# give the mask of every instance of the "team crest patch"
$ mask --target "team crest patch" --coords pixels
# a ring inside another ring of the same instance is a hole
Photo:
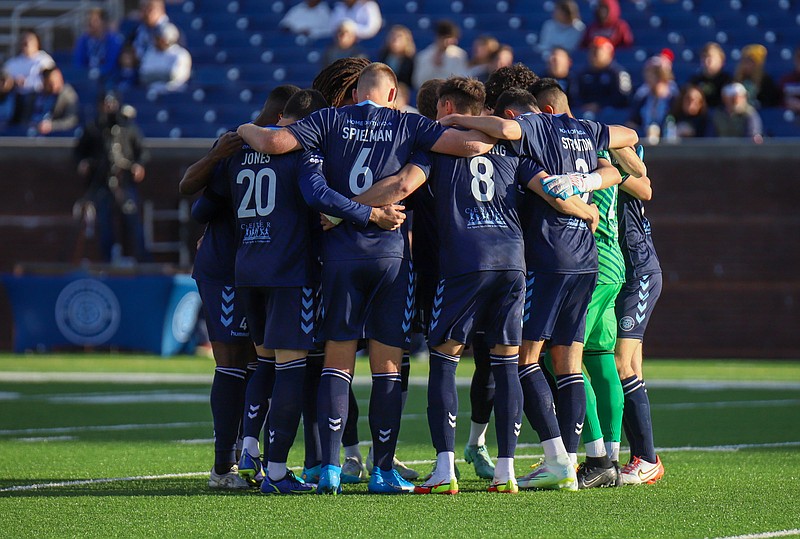
[[[625,316],[619,320],[619,326],[620,330],[625,331],[629,331],[633,329],[635,324],[634,319],[630,316]]]
[[[90,279],[81,279],[70,283],[61,291],[56,301],[55,310],[55,317],[58,328],[67,340],[76,345],[98,345],[104,343],[116,333],[120,325],[121,311],[119,302],[113,291],[106,285],[98,280]]]
[[[186,343],[192,337],[202,303],[200,296],[197,292],[191,291],[184,295],[178,303],[174,311],[172,319],[172,334],[176,341],[180,343]]]

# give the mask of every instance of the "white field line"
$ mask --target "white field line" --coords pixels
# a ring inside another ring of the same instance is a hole
[[[140,424],[127,424],[107,425],[85,426],[61,427],[17,429],[4,429],[0,430],[0,435],[12,435],[57,434],[68,434],[80,432],[96,432],[117,431],[185,428],[210,425],[210,422],[174,422],[172,423]]]
[[[161,384],[211,384],[213,373],[203,374],[155,373],[97,373],[75,372],[23,372],[0,372],[0,382],[83,382]],[[672,388],[706,390],[741,389],[769,389],[800,390],[800,381],[724,381],[688,379],[686,380],[648,380],[647,385],[651,388]],[[409,384],[415,386],[427,386],[427,376],[410,376]],[[356,375],[353,380],[354,385],[371,385],[371,376]],[[459,387],[469,386],[470,378],[459,377],[456,382]]]
[[[743,535],[731,536],[716,538],[717,539],[763,539],[793,536],[800,536],[800,529],[793,529],[789,530],[783,530],[771,532],[767,532]]]
[[[19,485],[4,488],[0,488],[0,493],[27,491],[50,488],[91,485],[118,482],[123,482],[191,477],[199,477],[207,475],[208,471],[186,473],[106,478]],[[725,446],[695,447],[657,448],[657,452],[668,452],[679,451],[686,452],[701,451],[705,452],[712,451],[734,451],[742,449],[772,448],[779,447],[800,447],[800,441],[794,442],[755,444],[745,444]],[[515,460],[529,460],[542,458],[542,454],[515,455]],[[409,465],[431,464],[434,459],[427,460],[414,460],[404,461]],[[464,463],[464,459],[455,459],[459,463]],[[533,444],[524,444],[527,447],[534,446]],[[752,536],[738,536],[743,538]],[[517,446],[522,447],[524,443]]]

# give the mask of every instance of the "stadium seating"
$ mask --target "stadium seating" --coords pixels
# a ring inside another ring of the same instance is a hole
[[[319,69],[320,52],[329,44],[329,40],[312,41],[280,31],[277,24],[294,0],[258,1],[188,0],[167,5],[169,17],[181,28],[187,48],[192,52],[194,65],[190,88],[181,96],[148,96],[146,92],[131,92],[124,97],[141,108],[138,119],[146,136],[206,136],[251,118],[271,87],[286,82],[308,87]],[[732,70],[742,47],[750,43],[764,43],[770,51],[764,68],[776,79],[792,69],[791,57],[800,31],[800,3],[787,0],[677,0],[642,0],[621,2],[623,17],[631,24],[635,37],[635,47],[617,52],[617,59],[630,73],[635,87],[642,83],[642,64],[647,57],[669,46],[676,54],[674,69],[679,84],[685,81],[698,69],[698,50],[708,41],[719,41],[728,54],[728,70]],[[438,18],[450,18],[462,27],[462,45],[467,47],[480,34],[491,33],[514,48],[516,58],[540,72],[545,66],[535,47],[541,24],[551,16],[553,0],[501,0],[493,3],[480,0],[401,0],[381,3],[385,24],[379,35],[360,44],[374,59],[391,24],[405,24],[413,30],[418,49],[426,47],[433,39],[432,25]],[[84,102],[91,105],[95,91],[93,83],[85,79],[85,74],[70,68],[70,53],[56,51],[56,58]],[[767,134],[774,136],[797,136],[798,122],[786,120],[782,111],[762,111]],[[601,119],[627,118],[625,111],[602,111]],[[573,68],[578,71],[585,63],[585,54],[577,51]],[[588,5],[581,2],[582,17],[588,22],[593,18]],[[164,123],[151,113],[168,110],[171,119]],[[168,127],[179,119],[179,131]]]

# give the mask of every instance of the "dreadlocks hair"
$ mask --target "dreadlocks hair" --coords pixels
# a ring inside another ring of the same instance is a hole
[[[440,101],[443,99],[450,100],[458,113],[479,116],[483,107],[485,98],[485,92],[484,85],[476,79],[463,77],[451,77],[445,81],[439,89],[438,95]]]
[[[357,86],[358,79],[363,69],[371,63],[367,58],[346,57],[338,60],[321,70],[312,83],[312,88],[322,93],[329,105],[335,107],[340,107],[352,96],[352,92]]]
[[[514,87],[526,89],[538,79],[538,76],[530,69],[522,63],[516,63],[515,65],[500,68],[491,74],[485,84],[486,92],[486,100],[485,107],[491,110],[495,109],[497,99],[504,91]]]

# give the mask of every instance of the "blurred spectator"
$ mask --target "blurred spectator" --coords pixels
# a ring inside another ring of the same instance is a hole
[[[178,43],[179,33],[178,28],[171,23],[160,27],[155,34],[155,45],[146,51],[139,68],[139,75],[142,83],[148,85],[148,89],[163,92],[181,91],[185,89],[188,80],[191,74],[192,59],[190,53]]]
[[[488,68],[489,69],[486,77],[478,77],[481,82],[485,82],[488,78],[488,75],[504,67],[512,66],[514,62],[514,52],[511,46],[503,44],[492,54]]]
[[[688,84],[683,87],[673,111],[673,115],[676,125],[676,133],[678,137],[683,138],[704,137],[708,136],[710,127],[708,109],[703,93],[696,85]]]
[[[160,29],[170,23],[169,18],[166,14],[164,0],[141,0],[140,5],[140,14],[141,20],[127,40],[133,47],[137,58],[140,63],[146,53],[155,43],[155,38]]]
[[[397,93],[395,104],[396,109],[402,112],[410,112],[417,113],[418,111],[416,108],[410,105],[411,92],[409,86],[402,82],[398,82]]]
[[[627,108],[631,89],[631,81],[629,73],[621,66],[614,61],[615,47],[606,37],[594,37],[588,51],[588,58],[589,64],[575,79],[576,88],[574,94],[582,110],[597,113],[601,108],[606,107]]]
[[[471,57],[469,61],[469,76],[477,78],[480,80],[485,81],[491,71],[489,64],[490,64],[492,56],[500,47],[498,40],[492,36],[487,34],[477,36],[473,41],[471,51]]]
[[[725,52],[719,44],[714,42],[709,42],[702,49],[700,54],[701,64],[701,68],[700,72],[693,76],[689,81],[694,85],[698,87],[703,94],[709,108],[715,108],[721,106],[721,89],[732,81],[731,75],[727,72],[723,70],[725,62]]]
[[[84,206],[83,215],[96,215],[96,227],[101,253],[104,259],[110,262],[123,253],[140,261],[150,258],[145,247],[143,227],[140,215],[140,201],[137,185],[143,181],[145,174],[144,163],[148,160],[143,138],[130,113],[122,113],[130,108],[121,107],[116,94],[108,93],[98,100],[96,120],[87,124],[75,147],[74,155],[78,163],[78,172],[87,181],[87,192],[82,202]],[[87,229],[92,230],[91,223],[87,223]]]
[[[279,27],[297,34],[305,35],[312,39],[317,39],[327,37],[331,35],[331,14],[330,9],[326,3],[319,0],[305,0],[289,9],[279,23]]]
[[[767,49],[761,44],[752,44],[744,47],[741,52],[741,58],[734,74],[734,81],[739,82],[746,88],[750,104],[757,108],[780,106],[781,101],[780,89],[771,77],[764,70],[764,65],[767,55]]]
[[[581,47],[585,48],[590,47],[595,37],[604,37],[608,39],[614,47],[625,48],[632,46],[634,41],[633,35],[627,22],[621,19],[621,12],[618,0],[599,0],[594,11],[595,19],[586,29],[581,42]]]
[[[15,103],[16,95],[14,89],[14,79],[3,70],[0,74],[0,130],[6,127],[12,121],[15,109]]]
[[[120,34],[109,29],[107,15],[102,8],[93,8],[88,11],[86,25],[86,30],[77,40],[73,53],[74,66],[88,70],[89,78],[93,80],[105,80],[113,78],[117,67],[118,57],[123,45],[124,39]]]
[[[783,104],[786,108],[795,112],[800,112],[800,46],[794,49],[793,62],[794,68],[792,72],[782,77],[780,82],[780,86],[783,97]]]
[[[346,19],[340,23],[334,36],[334,40],[325,51],[323,55],[323,66],[327,66],[340,59],[350,57],[366,57],[364,51],[357,45],[358,39],[356,31],[356,25],[353,21]]]
[[[412,78],[414,66],[414,57],[416,53],[416,48],[412,33],[408,27],[401,25],[393,25],[388,33],[384,45],[378,55],[378,61],[387,64],[397,75],[398,81],[410,86],[412,85]]]
[[[338,29],[340,25],[345,19],[349,19],[355,23],[355,31],[359,40],[369,39],[375,36],[380,30],[383,24],[381,12],[377,2],[373,0],[344,0],[336,3],[331,14],[330,29]]]
[[[77,93],[71,85],[65,82],[61,71],[57,66],[42,71],[43,91],[37,95],[32,119],[39,134],[46,135],[53,133],[70,131],[77,127],[79,120],[79,101]]]
[[[123,47],[118,57],[118,63],[116,71],[112,77],[110,87],[118,91],[123,92],[129,89],[139,86],[139,63],[134,49],[132,45],[128,44]]]
[[[570,72],[572,65],[572,60],[568,51],[560,47],[554,47],[550,52],[547,61],[547,70],[544,77],[555,79],[566,94],[570,97],[573,90],[572,78]]]
[[[19,54],[7,60],[2,69],[14,82],[15,108],[11,123],[26,123],[31,117],[36,92],[40,92],[42,88],[41,71],[53,67],[55,63],[51,56],[40,49],[40,41],[38,35],[32,30],[24,30],[20,33],[19,42]]]
[[[426,48],[418,53],[415,59],[413,78],[414,87],[419,88],[425,81],[435,78],[442,78],[446,79],[454,75],[462,76],[467,74],[469,70],[466,51],[457,45],[461,30],[450,20],[440,20],[435,23],[435,41]]]
[[[679,89],[674,81],[674,77],[672,69],[672,52],[668,50],[648,59],[643,70],[644,83],[638,88],[633,97],[631,107],[631,116],[628,124],[639,131],[640,135],[644,135],[654,126],[658,126],[658,133],[667,133],[666,126],[667,120],[674,121],[670,116],[679,95]]]
[[[749,137],[758,141],[762,135],[762,121],[757,111],[748,101],[746,88],[740,82],[734,82],[724,87],[722,91],[723,108],[715,111],[713,117],[713,124],[717,137]]]
[[[540,52],[547,55],[554,47],[559,47],[571,52],[577,49],[586,30],[586,26],[581,20],[578,4],[573,0],[559,0],[554,7],[552,18],[544,22],[541,28],[537,47]]]

